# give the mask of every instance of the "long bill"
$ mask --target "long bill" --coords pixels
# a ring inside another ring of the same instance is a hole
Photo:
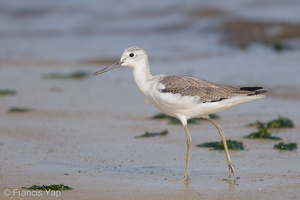
[[[91,74],[89,75],[91,76],[95,76],[106,72],[116,68],[121,67],[121,66],[123,62],[123,60],[121,61],[119,61],[109,66],[105,67],[105,68],[95,72]]]

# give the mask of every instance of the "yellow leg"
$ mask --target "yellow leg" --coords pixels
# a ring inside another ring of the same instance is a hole
[[[228,181],[230,181],[233,174],[233,180],[235,183],[236,179],[236,176],[233,163],[232,163],[229,153],[226,141],[224,132],[221,126],[217,124],[214,120],[207,118],[206,119],[208,120],[217,128],[220,135],[221,136],[225,151],[227,159],[229,170],[229,176]]]
[[[192,145],[192,140],[186,124],[184,126],[183,124],[186,133],[187,143],[187,148],[186,161],[186,165],[184,177],[185,178],[181,179],[185,181],[190,180],[189,173],[190,156],[190,153]]]

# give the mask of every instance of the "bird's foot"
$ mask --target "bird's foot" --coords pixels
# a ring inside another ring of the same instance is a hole
[[[179,181],[189,182],[191,180],[189,176],[185,176],[184,178],[180,179],[175,179],[167,180],[170,182],[181,182]]]
[[[183,181],[190,181],[192,179],[188,176],[184,176],[184,178],[180,180]]]
[[[236,184],[236,176],[235,172],[234,165],[233,163],[229,163],[228,165],[229,169],[229,175],[228,180],[227,178],[228,183],[232,184]]]

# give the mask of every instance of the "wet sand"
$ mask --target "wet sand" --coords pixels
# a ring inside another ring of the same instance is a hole
[[[239,178],[235,186],[221,179],[227,178],[228,170],[224,151],[214,151],[204,148],[193,147],[190,174],[192,179],[190,184],[169,181],[183,177],[186,147],[183,127],[169,124],[165,121],[150,120],[149,117],[160,112],[151,105],[144,103],[144,99],[133,82],[130,69],[120,69],[101,76],[79,80],[55,80],[43,79],[43,75],[55,71],[71,72],[77,69],[66,67],[19,67],[1,68],[1,87],[17,89],[17,95],[1,97],[0,106],[1,113],[0,125],[1,139],[0,143],[1,158],[1,199],[34,199],[32,195],[23,196],[16,192],[25,190],[21,188],[36,185],[64,184],[75,189],[68,191],[63,191],[58,199],[198,199],[299,199],[300,175],[299,166],[300,162],[298,150],[291,152],[282,152],[272,148],[279,141],[263,140],[252,140],[241,138],[256,130],[244,125],[257,120],[266,121],[276,118],[279,113],[289,117],[296,123],[296,128],[280,130],[276,135],[283,138],[283,142],[296,142],[300,144],[299,130],[298,126],[299,116],[293,108],[299,107],[298,99],[284,99],[281,95],[273,94],[265,99],[237,106],[220,114],[221,118],[217,120],[223,127],[228,139],[243,141],[247,150],[230,152]],[[208,122],[204,121],[196,125],[189,125],[194,145],[206,142],[220,140],[217,130]],[[134,139],[146,131],[160,131],[168,129],[170,133],[164,137]],[[7,113],[8,108],[13,107],[28,107],[35,110],[25,113]],[[53,199],[54,197],[43,192],[37,199]],[[6,188],[15,193],[5,197],[2,191]],[[84,70],[92,72],[97,68],[89,67]],[[294,91],[285,90],[286,94]]]

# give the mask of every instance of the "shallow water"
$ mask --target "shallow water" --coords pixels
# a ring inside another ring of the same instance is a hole
[[[141,2],[137,0],[133,0],[125,2],[113,1],[73,1],[69,0],[60,2],[52,1],[45,1],[27,0],[22,2],[4,1],[0,2],[1,11],[0,16],[0,43],[1,47],[0,52],[1,58],[20,59],[20,58],[38,60],[76,60],[94,58],[118,58],[124,49],[129,46],[137,45],[145,48],[153,60],[160,62],[164,60],[173,61],[184,60],[187,66],[195,60],[199,61],[203,57],[216,56],[226,54],[234,54],[237,50],[221,43],[224,33],[218,26],[226,21],[241,19],[264,21],[274,21],[299,23],[300,19],[300,3],[295,0],[283,3],[279,2],[234,0],[220,1],[201,1],[187,2],[166,0],[162,1]],[[261,48],[249,51],[261,51],[268,54],[268,50]]]

